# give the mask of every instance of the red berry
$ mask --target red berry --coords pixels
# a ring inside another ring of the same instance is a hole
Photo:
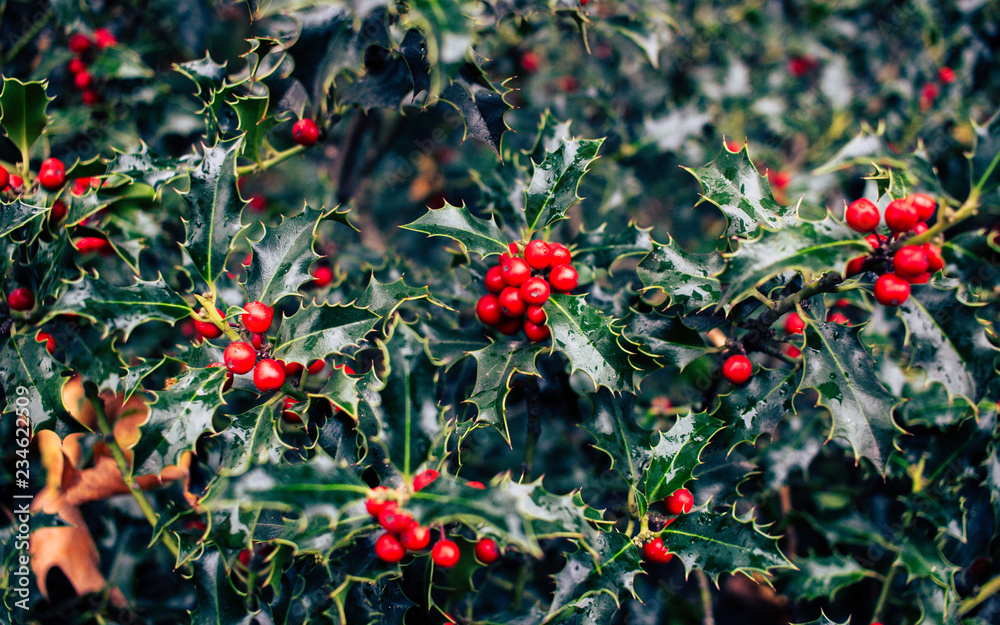
[[[932,244],[925,244],[923,247],[928,260],[927,272],[934,273],[942,269],[945,265],[941,248],[939,246]]]
[[[482,482],[476,481],[469,481],[466,485],[473,488],[483,490],[485,490],[485,486]]]
[[[266,333],[272,325],[274,313],[272,308],[258,301],[254,301],[244,306],[245,313],[242,315],[241,319],[244,326],[249,332],[256,334]]]
[[[228,370],[235,374],[243,374],[247,373],[253,369],[256,362],[256,352],[249,343],[240,341],[234,342],[227,346],[224,352],[224,361]]]
[[[906,232],[912,230],[920,220],[918,211],[914,204],[906,199],[895,199],[885,208],[885,224],[894,232]]]
[[[921,110],[927,110],[932,105],[934,100],[940,95],[940,86],[935,82],[925,84],[921,89],[918,102]]]
[[[38,178],[40,185],[47,190],[52,191],[57,190],[62,187],[65,182],[65,166],[59,159],[53,158],[44,160],[41,166]]]
[[[882,304],[888,306],[897,306],[903,303],[908,297],[910,293],[910,284],[904,279],[894,274],[884,274],[878,278],[875,284],[874,293],[876,300]]]
[[[501,265],[496,265],[487,271],[484,282],[487,289],[490,293],[499,294],[507,285],[503,277]]]
[[[20,193],[22,189],[23,185],[23,179],[19,176],[15,174],[9,174],[9,187],[12,192],[16,193]]]
[[[723,375],[726,379],[735,384],[742,384],[749,380],[752,375],[752,363],[746,356],[740,355],[732,355],[723,363]]]
[[[579,277],[577,271],[570,265],[560,265],[553,268],[549,275],[549,281],[554,291],[566,293],[571,291],[577,287],[579,282]]]
[[[522,283],[520,287],[521,298],[529,305],[543,305],[549,298],[551,290],[549,284],[544,278],[538,277],[531,277]]]
[[[271,392],[281,388],[285,381],[285,373],[283,365],[278,361],[271,359],[265,359],[256,364],[253,377],[256,387],[262,392]]]
[[[935,213],[937,209],[937,204],[935,199],[930,195],[922,193],[913,193],[907,198],[917,210],[920,221],[925,221],[931,218]]]
[[[314,145],[317,141],[319,137],[319,128],[314,120],[306,118],[298,121],[294,124],[292,131],[292,135],[295,142],[300,145],[307,147]]]
[[[414,491],[419,491],[431,484],[439,477],[440,473],[436,470],[432,469],[428,469],[416,475],[413,480],[413,485]]]
[[[560,243],[549,243],[550,253],[550,266],[555,267],[561,265],[569,264],[571,262],[572,256],[568,248],[564,245]]]
[[[827,321],[843,325],[850,325],[849,319],[843,314],[839,312],[832,312],[828,314]]]
[[[688,513],[693,508],[694,498],[691,492],[686,488],[679,488],[670,495],[665,498],[664,502],[669,513],[675,515]]]
[[[865,241],[874,249],[878,249],[886,239],[886,238],[876,234],[870,234],[865,237]]]
[[[518,317],[504,317],[496,326],[497,331],[505,335],[510,336],[517,334],[522,328],[522,320]]]
[[[89,51],[93,43],[90,38],[85,35],[80,33],[76,33],[70,37],[68,44],[68,48],[77,55],[83,55]]]
[[[324,369],[326,365],[326,361],[322,359],[316,359],[309,363],[308,368],[309,374],[314,375],[320,373]],[[354,373],[348,367],[347,369],[349,373]]]
[[[87,65],[83,60],[78,58],[73,58],[69,64],[68,69],[70,73],[74,75],[86,70],[87,69]]]
[[[260,350],[262,345],[261,335],[257,334],[251,335],[251,343],[252,347],[256,350]]]
[[[845,210],[845,219],[848,226],[852,229],[858,232],[873,232],[878,226],[880,219],[880,214],[876,205],[863,197],[850,203]]]
[[[244,568],[248,568],[251,559],[253,555],[251,549],[242,549],[238,556],[238,560],[240,564]]]
[[[525,321],[523,326],[525,334],[530,341],[537,342],[542,342],[549,339],[551,335],[550,330],[548,326],[535,324],[530,321]]]
[[[541,64],[541,60],[538,54],[533,51],[526,51],[521,58],[521,68],[527,73],[532,73],[538,70]]]
[[[227,391],[231,388],[233,381],[233,374],[227,370],[225,381],[223,387],[223,391]],[[213,362],[208,365],[209,368],[225,368],[224,363],[220,362]]]
[[[401,561],[405,555],[406,550],[398,538],[390,533],[384,533],[377,539],[375,547],[376,555],[382,560],[389,563],[395,563]]]
[[[8,304],[11,310],[18,311],[27,311],[33,308],[35,304],[35,298],[32,292],[28,288],[20,287],[11,291],[8,296]]]
[[[913,228],[911,232],[915,235],[921,234],[927,231],[929,228],[926,222],[921,221]]]
[[[73,79],[74,85],[79,91],[84,91],[90,88],[93,84],[93,77],[86,69],[74,75]]]
[[[915,276],[910,277],[910,276],[903,278],[912,285],[915,284],[926,284],[930,279],[930,272],[925,272],[925,273]]]
[[[261,213],[267,210],[268,205],[267,198],[261,193],[254,193],[247,198],[248,208],[254,212]]]
[[[662,538],[656,537],[643,545],[643,557],[648,561],[661,564],[669,562],[673,556],[666,547],[663,542]]]
[[[92,237],[88,236],[77,239],[75,241],[76,248],[82,253],[88,253],[97,252],[103,254],[110,252],[110,244],[105,239],[98,237]]]
[[[528,321],[537,325],[544,325],[547,320],[547,316],[541,305],[529,305],[526,310],[525,317]]]
[[[896,252],[893,257],[893,262],[894,272],[901,277],[914,277],[927,272],[929,263],[926,252],[923,246],[908,245],[903,247]]]
[[[805,322],[798,314],[793,312],[786,317],[784,325],[785,332],[789,334],[802,334],[805,327]]]
[[[432,549],[431,557],[435,564],[443,568],[450,568],[456,565],[460,556],[460,552],[456,543],[450,540],[445,539],[437,542]]]
[[[76,196],[81,196],[87,193],[92,186],[92,179],[88,177],[74,178],[71,193]]]
[[[50,334],[46,332],[38,332],[36,336],[36,342],[46,342],[46,350],[50,355],[54,353],[56,348],[56,343],[54,337]]]
[[[514,287],[518,287],[531,276],[531,269],[527,262],[521,257],[511,257],[502,262],[501,266],[501,270],[504,282],[508,285]]]
[[[528,243],[525,248],[524,253],[524,257],[526,261],[533,269],[540,270],[546,269],[550,265],[551,257],[551,251],[549,245],[543,241],[539,240],[535,240]]]
[[[497,561],[500,557],[500,549],[494,540],[489,538],[483,538],[476,543],[475,550],[475,555],[478,560],[485,564],[491,564]]]
[[[431,534],[429,528],[417,525],[405,531],[401,534],[400,539],[402,544],[407,550],[416,551],[426,548],[430,542]]]
[[[801,354],[801,350],[797,347],[793,345],[789,345],[786,350],[787,355],[793,358],[797,358]]]
[[[482,323],[492,326],[501,322],[504,318],[500,305],[498,297],[491,293],[482,296],[477,303],[476,310],[477,316]]]
[[[519,317],[525,313],[527,308],[527,304],[522,297],[519,289],[510,285],[504,289],[501,293],[498,299],[500,307],[504,315],[514,318]]]
[[[565,75],[559,78],[559,84],[560,88],[563,92],[570,93],[575,91],[579,86],[579,81],[573,75]]]
[[[102,50],[113,46],[118,43],[114,35],[106,28],[99,28],[94,31],[95,42],[98,48]]]
[[[938,69],[938,79],[941,83],[945,84],[949,84],[953,83],[956,79],[956,72],[950,67],[945,66]]]
[[[416,523],[410,514],[399,510],[394,507],[388,507],[380,513],[378,520],[380,525],[388,531],[396,534],[400,534],[405,531],[416,525]]]
[[[377,518],[391,503],[394,508],[397,502],[385,499],[388,489],[384,486],[379,486],[372,489],[372,494],[367,498],[365,503],[366,509],[370,515]]]
[[[81,99],[84,104],[89,105],[93,105],[97,104],[100,100],[100,95],[98,92],[91,90],[85,90],[81,95]]]
[[[329,267],[320,265],[314,268],[312,273],[313,279],[313,286],[320,288],[325,287],[332,283],[333,277],[333,272]]]
[[[788,186],[791,180],[791,176],[788,172],[782,171],[773,172],[769,170],[767,176],[770,184],[777,189],[783,189]]]
[[[0,164],[0,191],[5,190],[9,184],[10,178],[9,172]]]
[[[223,331],[210,321],[194,321],[196,331],[203,337],[207,339],[215,339],[222,335]],[[220,317],[224,319],[226,314],[217,308],[217,311]],[[203,308],[199,313],[204,317],[208,318]]]

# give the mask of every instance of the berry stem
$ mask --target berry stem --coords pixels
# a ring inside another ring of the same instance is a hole
[[[122,449],[114,436],[114,431],[107,417],[103,400],[100,395],[97,385],[89,381],[84,383],[85,396],[92,405],[96,414],[99,429],[115,460],[124,482],[132,494],[150,525],[155,529],[158,524],[158,516],[148,498],[135,481],[132,471]],[[160,532],[160,539],[176,558],[179,553],[179,546],[170,532]]]
[[[703,625],[714,625],[713,605],[711,591],[707,576],[702,570],[695,570],[695,575],[698,583],[700,596],[703,612]]]
[[[243,341],[242,337],[219,315],[215,305],[208,299],[198,294],[194,294],[195,298],[205,311],[204,317],[215,325],[232,341]],[[195,313],[197,319],[200,316]]]
[[[886,576],[879,596],[877,600],[876,605],[873,611],[872,622],[879,621],[886,602],[887,600],[892,581],[898,569],[898,565],[894,564],[890,569]]]
[[[272,157],[255,164],[237,167],[237,176],[247,175],[246,174],[264,171],[306,150],[309,147],[301,145],[297,145],[293,147],[277,153]]]

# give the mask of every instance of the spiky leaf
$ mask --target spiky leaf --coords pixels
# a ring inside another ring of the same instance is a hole
[[[638,265],[637,272],[645,290],[655,289],[664,292],[668,297],[668,301],[684,306],[688,310],[699,310],[718,302],[722,293],[722,287],[719,279],[714,276],[723,269],[724,261],[718,253],[701,255],[689,254],[679,247],[672,237],[665,245],[654,241],[652,250]]]
[[[402,227],[411,230],[425,233],[431,236],[445,236],[459,242],[466,250],[485,256],[500,254],[509,251],[505,236],[492,218],[486,219],[475,217],[464,206],[460,207],[446,203],[443,208],[430,210],[420,218]]]
[[[598,557],[584,550],[579,550],[567,556],[566,566],[554,576],[556,590],[546,618],[550,618],[568,606],[573,605],[595,594],[606,594],[618,604],[619,592],[628,591],[635,599],[634,580],[635,576],[642,571],[639,550],[627,535],[615,531],[600,534],[594,548]]]
[[[661,433],[658,441],[652,449],[651,461],[646,475],[645,492],[647,499],[651,502],[668,496],[692,480],[695,469],[701,464],[701,454],[713,436],[722,428],[723,424],[705,412],[694,413],[689,411],[687,415],[679,417],[674,425],[666,433]]]
[[[636,374],[629,358],[633,352],[624,350],[618,340],[618,335],[612,330],[611,321],[596,309],[587,304],[583,296],[553,295],[545,305],[554,350],[562,352],[568,357],[573,371],[581,371],[589,376],[597,387],[606,387],[615,392],[629,391],[634,388]]]
[[[291,316],[283,319],[277,336],[274,354],[283,360],[295,362],[310,362],[314,359],[341,352],[346,348],[359,342],[373,328],[380,317],[369,310],[350,305],[321,305],[301,308]]]
[[[581,198],[577,195],[577,188],[590,163],[595,160],[603,140],[564,140],[555,150],[547,150],[544,160],[540,163],[536,163],[531,179],[527,187],[525,209],[528,233],[541,229],[564,217],[568,209]]]
[[[23,82],[15,78],[3,76],[3,88],[0,91],[0,121],[8,138],[18,149],[25,163],[29,157],[30,149],[41,135],[47,123],[47,104],[53,100],[46,95],[46,83],[41,81]]]
[[[248,301],[260,301],[270,305],[287,295],[294,295],[303,284],[312,279],[308,268],[319,256],[313,251],[312,245],[318,224],[325,215],[321,210],[312,209],[307,204],[303,211],[290,218],[283,218],[280,224],[271,228],[266,227],[263,235],[258,241],[250,241],[253,253],[244,285]]]
[[[477,371],[475,387],[467,401],[475,404],[478,409],[478,419],[486,422],[497,428],[506,441],[511,441],[506,419],[505,401],[510,390],[511,381],[515,373],[541,376],[535,366],[535,359],[544,349],[533,345],[513,347],[505,341],[497,341],[488,347],[469,353],[477,362]]]

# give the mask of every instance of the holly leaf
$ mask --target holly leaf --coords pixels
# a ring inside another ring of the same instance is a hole
[[[187,218],[183,219],[186,233],[184,246],[194,263],[195,269],[210,286],[224,269],[226,260],[241,229],[240,218],[243,206],[236,188],[236,161],[242,145],[242,137],[227,141],[221,141],[211,148],[206,147],[204,155],[197,167],[189,170],[190,188],[182,196],[189,209]]]
[[[255,96],[251,95],[244,97],[238,96],[233,100],[227,102],[235,111],[239,122],[238,131],[244,135],[242,156],[257,163],[262,161],[262,149],[267,133],[279,123],[278,117],[268,114],[269,95]]]
[[[625,590],[638,600],[634,587],[634,579],[642,570],[639,550],[627,535],[616,531],[599,534],[594,549],[597,557],[582,548],[567,556],[565,567],[554,576],[555,593],[545,619],[549,619],[569,606],[578,605],[580,601],[596,594],[604,594],[610,597],[617,606],[619,593]]]
[[[630,344],[622,347],[630,352],[634,349],[654,359],[657,367],[670,366],[682,369],[695,360],[705,354],[707,348],[699,332],[685,325],[683,317],[675,316],[655,311],[645,314],[634,314],[629,317],[626,324],[621,329],[623,339]],[[632,359],[634,367],[636,359]]]
[[[604,388],[590,395],[592,407],[591,419],[580,425],[597,440],[595,447],[606,453],[611,458],[612,468],[619,472],[631,486],[639,482],[653,454],[650,448],[651,431],[641,428],[635,421],[635,395],[628,393],[616,398],[610,390]]]
[[[641,260],[636,270],[644,287],[643,291],[658,289],[668,296],[668,303],[679,304],[689,311],[697,311],[717,303],[722,293],[722,286],[716,275],[720,273],[724,266],[724,260],[718,253],[706,254],[689,254],[679,247],[671,237],[665,245],[653,241],[651,252]]]
[[[197,625],[250,625],[260,621],[261,609],[251,610],[247,605],[247,599],[232,586],[229,572],[220,552],[216,550],[210,550],[204,556],[193,561],[194,571],[194,582],[197,598],[197,608],[191,622]],[[262,603],[266,610],[270,611],[268,604]]]
[[[437,440],[445,431],[440,420],[445,407],[438,405],[435,380],[438,366],[427,357],[426,340],[418,336],[412,328],[397,318],[388,326],[386,340],[376,340],[385,358],[385,372],[379,377],[373,369],[365,375],[360,385],[362,401],[358,405],[359,429],[363,432],[369,443],[381,446],[394,466],[402,472],[404,480],[408,480],[431,453]]]
[[[876,574],[863,568],[852,557],[842,555],[800,558],[795,563],[799,570],[788,576],[787,594],[799,600],[834,599],[839,591]]]
[[[246,281],[243,285],[248,301],[260,301],[272,304],[289,295],[295,295],[301,286],[312,279],[309,270],[310,265],[320,256],[313,251],[313,241],[319,222],[329,214],[306,205],[303,211],[292,217],[283,217],[280,224],[270,228],[263,226],[264,232],[259,240],[250,242],[253,253],[251,261],[246,270]]]
[[[226,376],[224,368],[187,369],[166,389],[155,393],[156,401],[150,405],[149,419],[141,427],[141,436],[134,449],[134,466],[139,467],[137,474],[158,473],[166,466],[176,464],[181,454],[192,449],[202,434],[212,430],[212,422],[216,409],[222,405],[221,389]]]
[[[973,119],[972,124],[975,134],[974,149],[968,154],[973,184],[984,194],[989,193],[1000,185],[1000,169],[997,165],[997,161],[1000,156],[1000,111],[981,124],[977,124]]]
[[[850,625],[850,620],[840,623],[834,621],[825,615],[821,609],[821,614],[820,618],[814,620],[806,623],[794,624],[797,625]]]
[[[654,244],[648,235],[651,228],[641,229],[633,221],[622,228],[609,233],[606,223],[591,231],[582,230],[567,244],[572,250],[573,262],[589,268],[609,268],[621,258],[648,254],[652,249]]]
[[[503,95],[492,85],[487,87],[481,82],[490,83],[483,77],[474,82],[461,76],[452,82],[440,94],[439,99],[455,108],[461,115],[465,125],[463,139],[470,135],[483,142],[498,155],[503,133],[508,129],[504,119],[504,114],[513,107],[505,101]],[[471,74],[482,74],[482,70],[473,64],[469,64],[464,71]],[[436,69],[432,63],[432,76]],[[434,91],[433,84],[430,91]]]
[[[954,588],[954,576],[962,569],[947,560],[938,545],[932,540],[916,534],[907,535],[894,537],[894,549],[897,553],[897,558],[894,564],[900,566],[908,573],[907,582],[917,578],[928,578],[942,588]]]
[[[491,343],[488,347],[469,353],[477,362],[476,382],[471,394],[466,401],[475,404],[478,410],[477,420],[486,422],[495,427],[510,445],[510,435],[506,420],[506,410],[505,403],[511,387],[511,381],[515,373],[542,377],[535,365],[535,359],[544,350],[538,345],[513,346],[505,340]]]
[[[874,361],[860,343],[858,328],[848,328],[836,323],[819,322],[809,319],[805,330],[806,340],[802,350],[804,361],[804,374],[798,390],[813,388],[819,393],[819,403],[831,412],[833,427],[828,438],[841,437],[847,440],[859,461],[862,457],[870,459],[880,474],[885,474],[887,459],[892,450],[895,434],[903,432],[892,420],[892,410],[901,401],[887,391],[875,374]]]
[[[31,148],[43,132],[48,121],[47,110],[48,103],[54,100],[46,94],[47,82],[41,81],[23,82],[17,79],[4,76],[2,89],[0,89],[0,121],[8,138],[18,149],[21,155],[21,163],[29,162]]]
[[[544,161],[535,164],[531,180],[527,186],[525,209],[527,227],[524,236],[528,239],[531,232],[542,229],[565,217],[567,210],[581,198],[577,194],[578,187],[591,162],[595,160],[604,139],[597,140],[564,140],[553,150],[546,150]]]
[[[782,553],[778,545],[778,538],[768,535],[753,519],[753,509],[742,517],[738,517],[733,509],[726,512],[695,511],[678,517],[661,532],[664,542],[684,565],[687,574],[694,569],[703,570],[716,584],[720,575],[742,573],[751,577],[758,574],[766,578],[775,569],[796,568]]]
[[[292,315],[283,319],[275,341],[274,355],[286,361],[299,362],[310,362],[314,359],[340,353],[347,348],[360,342],[375,326],[380,316],[372,311],[352,305],[321,305],[301,308]]]
[[[428,287],[414,287],[406,284],[402,277],[391,283],[382,283],[373,277],[362,295],[354,302],[355,306],[366,309],[384,319],[389,318],[400,306],[409,301],[426,300],[437,307],[449,308],[431,295]]]
[[[493,218],[484,219],[473,216],[465,206],[454,206],[446,202],[444,207],[430,210],[424,215],[416,220],[401,227],[406,229],[424,233],[430,236],[445,236],[458,242],[464,250],[479,254],[484,257],[508,252],[508,245],[505,237]]]
[[[588,375],[598,388],[605,387],[616,392],[631,391],[635,385],[636,372],[630,362],[630,356],[635,353],[623,349],[618,340],[619,335],[612,330],[611,320],[586,303],[584,296],[553,295],[545,305],[554,350],[564,353],[568,358],[573,372],[580,371]]]
[[[66,368],[47,353],[45,343],[36,342],[33,336],[18,334],[6,340],[0,348],[0,371],[2,375],[4,391],[7,400],[2,414],[14,413],[16,407],[21,413],[26,413],[31,422],[32,433],[44,429],[55,429],[62,435],[68,432],[56,428],[58,421],[73,421],[64,407],[62,399],[62,389],[67,379],[61,375]]]
[[[793,411],[793,398],[797,389],[796,378],[798,374],[797,370],[771,369],[759,368],[747,383],[734,387],[731,392],[719,397],[720,403],[713,416],[728,425],[724,435],[730,450],[742,442],[754,443],[761,434],[774,434],[783,416]]]
[[[47,207],[36,206],[25,203],[18,198],[9,203],[0,201],[0,238],[5,237],[39,217],[48,214],[51,209]],[[37,224],[31,229],[34,233],[27,238],[35,238],[39,229]]]
[[[774,200],[766,177],[759,174],[750,160],[746,145],[739,151],[734,153],[724,149],[708,164],[700,168],[684,168],[699,181],[703,189],[702,198],[717,206],[729,219],[726,236],[750,236],[758,234],[762,226],[775,231],[798,222],[795,206],[782,206]]]
[[[701,463],[701,454],[714,435],[723,428],[724,424],[705,412],[694,413],[689,411],[687,415],[680,416],[670,430],[660,433],[658,441],[651,450],[651,456],[645,482],[645,492],[648,502],[665,498],[694,479],[694,472]]]
[[[152,155],[146,143],[141,143],[139,151],[124,153],[117,153],[113,161],[109,164],[107,173],[113,181],[116,174],[125,177],[129,183],[125,188],[137,185],[145,185],[151,187],[156,195],[168,184],[184,176],[184,171],[178,164],[176,159],[162,158]],[[98,198],[99,194],[90,194],[74,199],[74,203],[79,199]]]
[[[846,226],[828,215],[826,219],[816,222],[802,221],[795,226],[776,231],[765,230],[760,238],[741,242],[739,249],[734,253],[728,254],[725,268],[718,275],[719,279],[728,285],[719,304],[728,310],[734,302],[740,302],[756,289],[775,276],[789,271],[800,271],[806,279],[814,275],[845,267],[848,261],[869,249],[868,245]]]
[[[251,408],[233,417],[231,422],[218,436],[224,453],[219,475],[226,477],[245,474],[253,465],[279,465],[285,454],[292,446],[282,441],[277,431],[277,423],[274,406],[266,403]]]

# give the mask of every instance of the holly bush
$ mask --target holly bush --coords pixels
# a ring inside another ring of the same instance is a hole
[[[32,623],[906,623],[994,623],[1000,612],[1000,464],[997,459],[1000,161],[998,14],[995,3],[652,2],[556,0],[345,2],[83,2],[0,2],[0,220],[2,283],[0,534],[4,619]]]

